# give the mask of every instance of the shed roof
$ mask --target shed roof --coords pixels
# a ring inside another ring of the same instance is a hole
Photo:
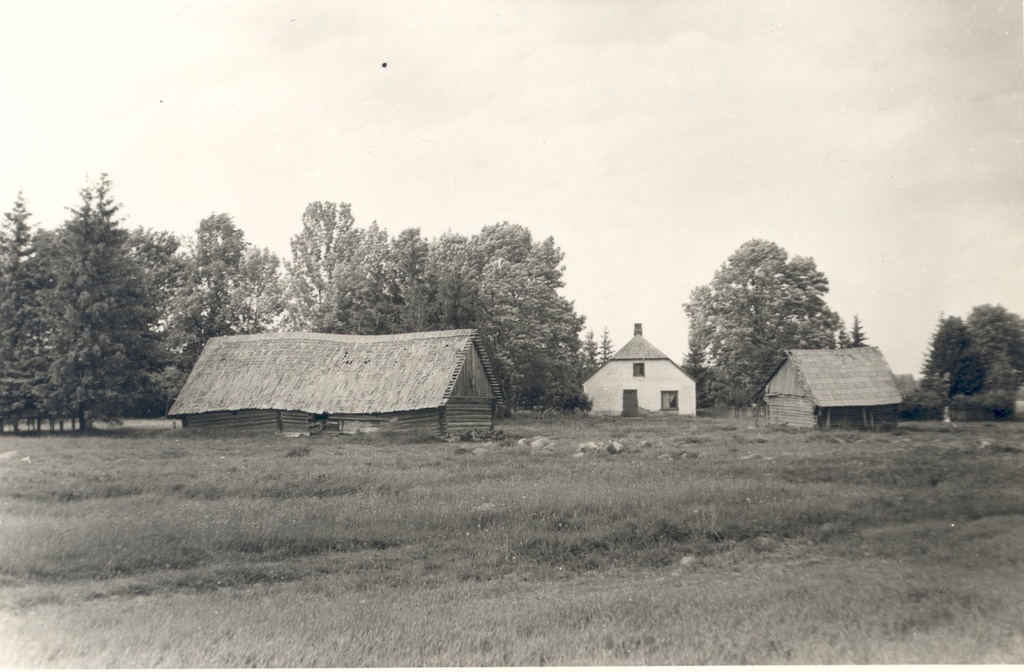
[[[495,396],[502,402],[501,392],[475,330],[453,330],[374,336],[303,333],[276,333],[213,338],[207,343],[169,413],[173,416],[210,412],[249,409],[297,410],[313,413],[379,413],[441,407],[445,404],[472,346],[477,348]]]
[[[790,349],[758,395],[763,395],[765,389],[787,360],[794,366],[816,404],[822,407],[894,405],[902,401],[902,396],[896,385],[894,376],[880,350],[876,347],[859,347],[834,350],[816,349]]]

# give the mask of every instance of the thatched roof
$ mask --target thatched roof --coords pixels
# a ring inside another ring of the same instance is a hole
[[[654,346],[640,334],[636,334],[631,340],[610,358],[612,360],[648,360],[663,359],[671,361],[668,357]]]
[[[819,350],[797,349],[787,351],[786,357],[780,364],[775,373],[788,361],[793,365],[817,405],[823,407],[868,406],[899,404],[903,398],[896,385],[895,378],[880,350],[875,347],[858,347],[834,350]]]
[[[472,346],[477,348],[496,398],[502,403],[501,393],[475,330],[454,330],[378,336],[365,336],[307,333],[276,333],[212,338],[206,345],[169,413],[173,416],[210,412],[250,409],[269,409],[303,411],[313,413],[379,413],[441,407],[445,404]]]

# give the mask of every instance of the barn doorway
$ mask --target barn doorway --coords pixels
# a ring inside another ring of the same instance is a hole
[[[637,390],[623,390],[623,408],[622,415],[625,417],[638,417],[639,413],[638,398]]]

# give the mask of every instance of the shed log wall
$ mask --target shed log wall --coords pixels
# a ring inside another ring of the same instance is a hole
[[[766,397],[765,401],[768,407],[768,424],[774,426],[785,426],[807,428],[815,427],[814,404],[812,400],[804,397],[785,395]]]

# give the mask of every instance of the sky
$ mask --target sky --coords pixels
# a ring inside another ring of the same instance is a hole
[[[429,240],[449,231],[468,235],[501,220],[528,226],[537,241],[552,236],[565,254],[565,293],[598,336],[605,327],[617,348],[627,342],[637,321],[653,344],[680,363],[687,347],[688,323],[682,305],[740,245],[754,237],[774,241],[793,255],[812,257],[831,283],[827,302],[849,324],[859,315],[869,344],[880,347],[895,373],[918,373],[940,314],[966,316],[975,305],[998,304],[1024,316],[1024,21],[1021,2],[955,0],[592,1],[375,1],[0,2],[0,211],[8,211],[21,190],[37,225],[51,229],[64,223],[83,186],[108,173],[126,224],[190,235],[210,213],[229,213],[251,243],[288,258],[306,204],[318,200],[350,203],[358,226],[375,221],[393,235],[414,226]]]

